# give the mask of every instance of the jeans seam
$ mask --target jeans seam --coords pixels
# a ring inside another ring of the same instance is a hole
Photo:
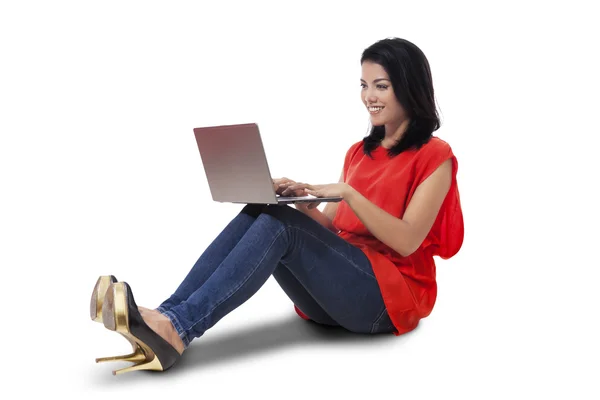
[[[280,262],[299,283],[308,294],[311,298],[332,321],[339,326],[339,323],[332,317],[329,314],[317,299],[312,292],[308,288],[303,285],[300,279],[296,274],[294,270],[290,269],[285,262],[281,261]],[[312,320],[316,322],[312,317],[306,314],[304,315],[306,315]]]
[[[323,244],[329,249],[334,251],[335,252],[343,258],[356,269],[361,272],[372,278],[376,278],[374,274],[373,275],[359,268],[355,262],[347,257],[346,256],[343,252],[339,252],[335,247],[331,246],[327,243],[322,240],[317,236],[313,235],[312,232],[306,230],[302,228],[293,226],[289,227],[292,228],[302,231],[307,234],[311,236],[322,243]],[[352,246],[351,244],[348,245]],[[360,249],[357,250],[361,251]]]
[[[387,311],[387,310],[384,304],[384,306],[383,309],[372,325],[371,330],[371,334],[372,332],[373,334],[377,327],[378,328],[382,318],[383,318]]]
[[[161,306],[160,306],[156,308],[156,311],[161,312],[159,313],[164,314],[167,310],[168,312],[168,310]]]
[[[255,272],[273,246],[276,241],[288,228],[285,227],[279,231],[269,246],[266,250],[263,256],[255,266],[253,270],[247,275],[242,283],[225,295],[223,299],[216,304],[209,312],[200,319],[190,326],[186,331],[192,330],[197,324],[201,322],[205,319],[210,315],[214,313],[214,310],[230,298],[241,289]]]

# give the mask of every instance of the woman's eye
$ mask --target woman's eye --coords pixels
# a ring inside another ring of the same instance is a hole
[[[386,85],[377,85],[377,88],[380,89],[386,89],[389,87]]]
[[[362,83],[360,84],[361,88],[365,88],[366,86],[366,85]]]

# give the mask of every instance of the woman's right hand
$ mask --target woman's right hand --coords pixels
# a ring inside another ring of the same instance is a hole
[[[299,183],[284,177],[285,178],[274,179],[273,182],[276,193],[284,197],[302,197],[308,195],[304,189],[312,186],[308,184]],[[303,212],[316,208],[321,202],[312,202],[310,203],[296,203],[295,205],[297,209]],[[297,188],[294,191],[288,188],[293,185]]]
[[[287,188],[291,185],[304,185],[304,184],[296,182],[288,178],[284,177],[283,178],[273,179],[273,183],[275,192],[279,195],[285,197],[296,197],[307,196],[307,195],[303,188],[298,189],[292,191]]]

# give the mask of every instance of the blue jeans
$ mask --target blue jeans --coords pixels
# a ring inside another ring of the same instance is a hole
[[[300,211],[285,205],[261,205],[249,204],[232,220],[203,253],[174,293],[156,309],[171,320],[186,348],[193,339],[201,336],[222,318],[249,299],[272,275],[293,303],[312,320],[320,324],[340,326],[350,331],[360,333],[376,333],[391,332],[395,330],[388,315],[369,260],[363,252]]]

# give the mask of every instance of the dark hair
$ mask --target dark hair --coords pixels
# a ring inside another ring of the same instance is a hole
[[[412,148],[418,149],[430,140],[434,131],[440,128],[439,116],[435,104],[433,84],[429,63],[423,52],[414,44],[406,40],[398,38],[387,38],[377,42],[364,50],[361,59],[361,65],[366,61],[381,65],[389,75],[395,95],[410,120],[407,128],[399,142],[387,151],[391,157]],[[385,126],[373,126],[368,136],[363,139],[364,147],[364,153],[371,157],[371,153],[380,143],[385,136]]]

